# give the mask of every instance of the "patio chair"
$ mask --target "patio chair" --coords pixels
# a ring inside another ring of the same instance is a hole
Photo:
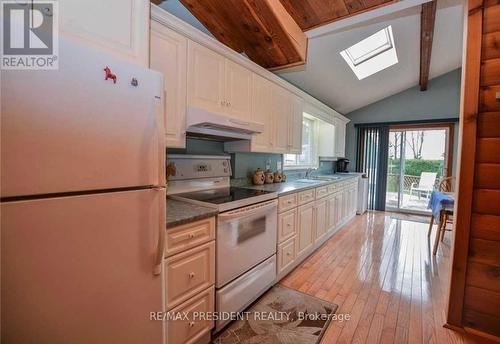
[[[414,192],[416,192],[418,196],[419,200],[422,193],[425,193],[427,199],[428,198],[429,198],[434,188],[435,183],[436,181],[437,173],[431,172],[422,172],[417,186],[417,183],[411,183],[410,193],[410,197],[412,196]]]

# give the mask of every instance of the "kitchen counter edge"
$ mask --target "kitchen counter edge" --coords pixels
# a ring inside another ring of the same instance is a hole
[[[359,175],[352,174],[348,174],[340,176],[339,175],[339,179],[326,181],[318,181],[318,183],[306,183],[296,182],[292,180],[287,182],[270,184],[259,185],[255,185],[243,186],[245,188],[260,190],[271,191],[277,193],[279,197],[298,192],[306,190],[320,187],[341,182],[350,179],[355,178],[359,178]]]
[[[167,230],[178,226],[211,217],[215,216],[219,213],[217,209],[201,206],[190,203],[172,199],[167,197],[167,201],[166,222],[166,228]]]

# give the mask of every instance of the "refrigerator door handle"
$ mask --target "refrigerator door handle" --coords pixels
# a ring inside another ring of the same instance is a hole
[[[166,101],[166,92],[163,98],[159,96],[155,96],[154,101],[154,107],[156,123],[156,132],[158,137],[159,157],[158,155],[159,164],[158,185],[165,185],[166,181],[166,170],[165,172],[166,164],[165,158],[166,152],[166,139],[165,120],[163,110],[163,102]],[[163,85],[163,82],[160,83]]]
[[[160,275],[162,270],[162,264],[164,256],[164,252],[166,225],[166,189],[163,187],[155,187],[152,189],[158,192],[162,192],[162,194],[159,198],[159,231],[157,249],[154,266],[153,273],[155,275]]]

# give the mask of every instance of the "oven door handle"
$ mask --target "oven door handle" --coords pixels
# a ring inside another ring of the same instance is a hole
[[[238,218],[250,216],[256,213],[258,213],[274,208],[272,207],[277,207],[279,201],[275,200],[271,200],[264,203],[262,203],[227,212],[218,215],[218,221],[229,221]]]

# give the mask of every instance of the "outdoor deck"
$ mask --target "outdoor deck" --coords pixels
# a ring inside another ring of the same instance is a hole
[[[420,200],[417,195],[411,195],[404,193],[402,195],[402,202],[401,209],[414,211],[425,212],[431,212],[427,207],[429,202],[429,198],[421,195]],[[398,208],[398,192],[386,192],[386,208],[394,209]]]

